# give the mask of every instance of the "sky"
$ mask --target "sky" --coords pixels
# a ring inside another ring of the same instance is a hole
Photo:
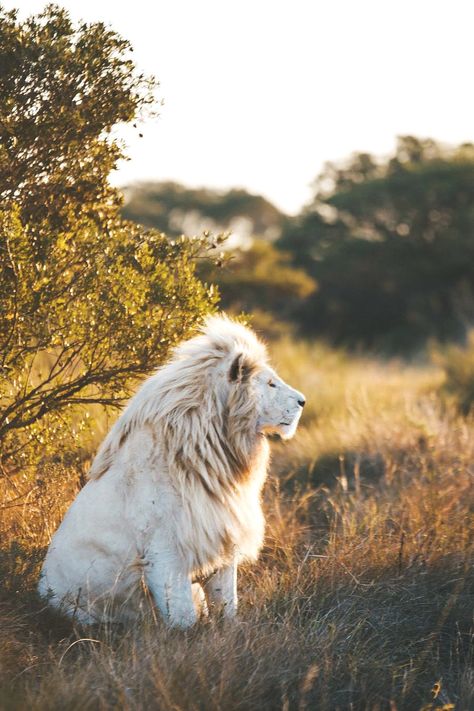
[[[196,0],[166,0],[123,2],[107,0],[62,0],[74,19],[103,20],[132,43],[135,61],[142,72],[154,74],[160,82],[159,96],[164,102],[157,119],[145,123],[138,131],[122,130],[130,160],[121,164],[111,180],[121,186],[142,180],[173,180],[192,187],[226,188],[240,187],[263,195],[287,213],[297,213],[312,197],[311,185],[326,161],[341,161],[357,150],[384,156],[393,151],[397,135],[411,134],[453,144],[474,140],[473,42],[474,4],[471,0]],[[35,0],[3,2],[4,8],[18,8],[23,16],[40,11],[46,3]]]

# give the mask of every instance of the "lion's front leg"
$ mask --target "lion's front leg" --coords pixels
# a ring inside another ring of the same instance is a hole
[[[231,564],[220,569],[214,573],[204,585],[204,589],[207,599],[210,613],[221,612],[226,619],[234,618],[237,612],[237,559],[235,558]]]
[[[147,556],[148,562],[146,569],[146,582],[156,604],[166,623],[174,627],[186,628],[195,624],[198,618],[193,597],[191,581],[176,555],[168,551],[152,552]]]

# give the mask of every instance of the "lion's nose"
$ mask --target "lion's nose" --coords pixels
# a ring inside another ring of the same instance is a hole
[[[303,408],[305,404],[306,401],[303,398],[302,400],[298,400],[298,404]]]

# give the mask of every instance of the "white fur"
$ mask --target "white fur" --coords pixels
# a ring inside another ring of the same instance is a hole
[[[54,605],[83,623],[134,620],[141,610],[158,609],[169,624],[185,627],[194,623],[203,607],[203,586],[209,610],[221,608],[226,616],[234,616],[237,606],[237,563],[243,559],[256,559],[262,544],[265,526],[259,497],[267,472],[269,448],[265,433],[278,432],[284,439],[294,435],[305,397],[285,384],[268,365],[265,347],[249,329],[223,316],[208,317],[201,334],[178,346],[170,362],[144,383],[103,441],[90,470],[90,480],[77,496],[51,542],[42,571],[38,591]]]

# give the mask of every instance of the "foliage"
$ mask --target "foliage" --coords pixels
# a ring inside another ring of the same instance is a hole
[[[262,313],[271,314],[280,321],[288,320],[298,303],[309,296],[315,290],[315,283],[303,269],[295,268],[291,263],[291,256],[283,251],[279,250],[264,240],[256,239],[248,249],[234,249],[230,258],[218,271],[209,263],[204,263],[200,273],[206,281],[212,281],[218,285],[221,296],[221,305],[224,309],[237,313],[242,311],[250,313],[254,316],[259,311],[259,322],[263,324]],[[269,335],[268,322],[264,330]]]
[[[40,15],[19,23],[14,12],[0,14],[0,175],[3,195],[0,219],[0,439],[2,446],[1,464],[18,467],[39,452],[46,454],[46,445],[62,433],[74,432],[81,426],[74,409],[79,405],[94,403],[117,406],[128,393],[131,382],[160,363],[176,340],[184,335],[216,301],[217,291],[211,291],[195,277],[195,261],[209,246],[206,239],[169,241],[164,235],[122,221],[119,216],[120,195],[109,185],[107,177],[122,152],[110,135],[117,122],[134,120],[151,100],[153,81],[138,74],[128,56],[129,44],[99,23],[74,28],[66,12],[51,5]]]
[[[126,202],[122,212],[125,217],[148,227],[153,227],[173,236],[178,236],[184,233],[196,233],[203,230],[243,233],[247,236],[258,236],[271,240],[279,236],[287,218],[272,204],[261,196],[252,194],[242,189],[234,189],[224,192],[208,189],[192,189],[173,182],[153,183],[138,183],[125,189]]]
[[[206,189],[191,189],[175,183],[140,183],[125,189],[126,201],[122,213],[126,217],[147,226],[155,227],[171,235],[178,235],[187,230],[194,233],[201,229],[217,231],[230,231],[231,237],[217,266],[205,261],[200,265],[199,274],[204,281],[214,283],[219,287],[222,308],[237,314],[243,311],[252,315],[252,324],[268,337],[273,337],[286,330],[297,305],[315,290],[314,280],[302,269],[293,267],[291,255],[273,247],[272,240],[279,235],[288,218],[261,196],[252,195],[244,190],[233,190],[222,192]],[[235,245],[231,253],[228,248],[232,240]]]
[[[15,203],[19,206],[21,221],[35,231],[76,229],[76,220],[88,217],[104,227],[108,216],[114,216],[122,198],[108,183],[109,172],[115,168],[118,159],[124,157],[123,148],[110,135],[117,122],[131,122],[153,106],[156,83],[153,78],[138,74],[131,58],[131,46],[103,23],[83,24],[75,28],[66,11],[50,4],[43,12],[22,22],[18,20],[16,11],[0,11],[0,195],[2,203]]]
[[[106,239],[98,229],[84,228],[73,233],[59,234],[38,261],[30,235],[12,215],[6,215],[2,223],[1,280],[0,301],[3,318],[0,325],[1,353],[0,437],[3,442],[3,462],[15,455],[18,467],[26,443],[22,431],[26,427],[30,443],[44,444],[47,430],[51,436],[55,428],[69,425],[64,419],[64,410],[80,404],[95,403],[118,406],[128,394],[131,382],[160,363],[170,346],[193,326],[197,318],[214,299],[194,275],[196,257],[204,246],[202,240],[171,243],[165,236],[126,225],[115,225]]]
[[[305,327],[327,335],[337,341],[359,342],[373,346],[382,341],[394,348],[413,348],[432,336],[444,339],[462,336],[466,326],[474,317],[474,147],[468,143],[450,151],[432,142],[405,137],[400,139],[394,157],[381,163],[366,154],[358,155],[341,167],[329,164],[316,183],[316,193],[313,203],[295,222],[278,243],[281,247],[292,252],[295,264],[305,266],[318,283],[319,289],[300,310],[300,317]]]

